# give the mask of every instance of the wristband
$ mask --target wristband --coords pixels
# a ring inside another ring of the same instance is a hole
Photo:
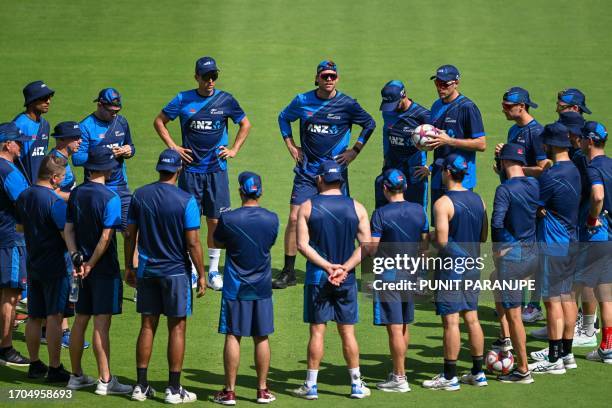
[[[591,227],[595,227],[597,223],[598,219],[597,217],[593,217],[589,215],[587,216],[587,220],[586,222],[587,226]]]
[[[359,154],[361,151],[361,149],[356,146],[353,146],[352,149],[356,154]]]

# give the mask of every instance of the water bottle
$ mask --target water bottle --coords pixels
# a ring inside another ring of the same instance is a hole
[[[69,302],[74,303],[78,302],[79,296],[79,291],[81,280],[79,277],[72,277],[71,282],[69,297]]]

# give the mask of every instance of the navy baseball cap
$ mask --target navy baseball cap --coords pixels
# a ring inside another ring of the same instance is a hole
[[[240,191],[246,196],[253,197],[257,197],[261,196],[262,192],[262,184],[261,177],[257,174],[253,172],[247,171],[241,172],[238,177],[238,181],[240,186]]]
[[[566,126],[570,133],[577,135],[581,135],[582,131],[585,121],[583,117],[580,113],[573,111],[566,111],[568,112],[563,112],[559,114],[559,122],[565,126]]]
[[[519,162],[526,166],[525,147],[519,144],[513,143],[508,143],[503,146],[501,150],[499,155],[500,159],[505,160],[511,160]]]
[[[15,141],[22,142],[26,141],[31,140],[31,138],[22,133],[20,129],[16,125],[14,122],[10,122],[0,124],[0,142]]]
[[[585,123],[585,124],[582,130],[582,138],[586,138],[590,139],[594,141],[606,141],[607,139],[608,133],[604,125],[598,122],[594,121],[589,121]]]
[[[580,107],[581,111],[588,114],[593,113],[586,107],[586,98],[584,94],[579,90],[575,88],[570,88],[562,90],[558,94],[558,100],[572,106],[574,105]]]
[[[554,122],[545,126],[543,131],[541,134],[542,142],[546,145],[554,146],[558,147],[567,148],[571,147],[571,143],[569,139],[569,132],[568,128],[559,122]]]
[[[406,178],[403,172],[397,169],[387,169],[383,174],[383,185],[387,187],[387,189],[394,191],[403,190],[407,187],[407,183]]]
[[[105,146],[99,145],[89,150],[88,155],[88,159],[84,165],[85,169],[92,171],[104,171],[111,170],[117,167],[118,163],[113,154],[111,149]]]
[[[512,87],[505,92],[503,96],[503,101],[515,104],[519,104],[521,103],[529,106],[537,109],[538,105],[530,100],[529,92],[525,89],[520,87]]]
[[[333,71],[337,73],[338,69],[336,63],[330,60],[323,60],[318,64],[316,73],[318,74],[324,71]]]
[[[381,111],[392,111],[396,110],[398,105],[402,98],[406,97],[406,94],[404,85],[401,81],[397,80],[393,80],[388,82],[387,82],[381,91],[382,101],[380,108]]]
[[[110,105],[120,107],[122,106],[121,97],[120,93],[114,88],[103,88],[99,93],[97,98],[92,101],[94,102],[98,102],[105,105]]]
[[[176,173],[182,166],[182,160],[180,155],[177,151],[168,148],[161,152],[156,166],[156,171],[164,171],[172,173]]]
[[[203,75],[209,72],[214,71],[219,71],[218,67],[217,67],[216,62],[212,57],[206,56],[197,60],[195,66],[195,72],[199,75]]]
[[[52,97],[54,95],[55,91],[47,86],[43,81],[35,81],[28,84],[23,88],[24,102],[24,107],[35,101],[44,97],[50,96]]]
[[[441,166],[444,170],[448,170],[453,173],[468,172],[468,166],[467,162],[464,157],[459,154],[454,153],[450,154],[444,158],[440,158],[435,161],[436,166]]]
[[[327,183],[340,182],[344,181],[342,173],[342,168],[340,164],[333,160],[327,160],[322,162],[317,173],[318,176],[322,176],[323,180]]]
[[[451,65],[444,65],[439,67],[434,75],[430,77],[430,80],[437,79],[446,82],[458,80],[460,79],[460,72],[455,66]]]
[[[82,134],[78,123],[73,121],[65,121],[58,124],[54,127],[54,132],[50,135],[57,139],[68,138],[81,138]]]

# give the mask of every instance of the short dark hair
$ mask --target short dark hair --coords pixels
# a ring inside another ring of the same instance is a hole
[[[38,180],[50,180],[53,175],[60,174],[63,170],[65,173],[65,169],[67,164],[67,160],[63,158],[51,155],[48,155],[43,158],[38,173]]]
[[[464,179],[467,173],[465,172],[455,172],[449,171],[451,179],[456,182],[462,182]]]
[[[601,148],[605,147],[606,140],[593,140],[593,143],[595,147]]]

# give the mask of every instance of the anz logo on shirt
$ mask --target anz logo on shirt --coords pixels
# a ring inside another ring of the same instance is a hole
[[[32,151],[32,157],[40,156],[44,156],[45,154],[45,148],[43,147],[35,147]]]
[[[339,133],[339,130],[337,126],[333,125],[328,125],[312,124],[312,123],[308,125],[307,130],[312,133],[322,134],[326,134],[335,135]]]
[[[199,120],[195,120],[190,123],[190,128],[194,130],[218,130],[222,128],[222,123],[223,122],[219,121]]]

